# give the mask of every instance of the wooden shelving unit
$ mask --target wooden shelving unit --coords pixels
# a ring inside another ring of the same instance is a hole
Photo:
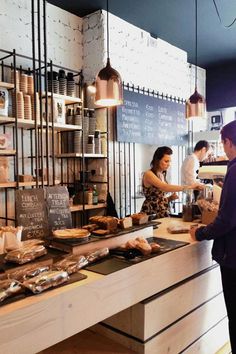
[[[2,87],[8,89],[14,89],[14,84],[0,81],[0,87]]]
[[[74,212],[86,210],[93,210],[97,209],[104,208],[106,207],[106,203],[99,203],[95,205],[91,205],[85,204],[83,209],[83,205],[74,205],[70,207],[71,212]]]
[[[16,150],[0,150],[0,156],[14,156],[16,154]]]
[[[13,181],[14,182],[1,182],[0,184],[0,188],[16,188],[17,186],[17,182]],[[19,182],[19,187],[27,187],[36,186],[36,181],[32,181],[28,182]],[[61,181],[57,180],[55,182],[56,185],[60,184],[60,182]],[[42,181],[39,181],[39,185],[42,184]],[[47,185],[47,181],[44,181],[44,184]]]
[[[59,131],[82,130],[82,127],[78,125],[65,124],[61,123],[54,123],[54,130]],[[33,120],[21,119],[17,119],[17,123],[19,128],[29,129],[33,129],[35,126],[35,121]],[[15,124],[15,119],[14,117],[0,116],[0,124]],[[51,129],[52,126],[52,122],[49,122],[48,124]],[[46,127],[46,123],[43,123],[43,127],[45,128]],[[38,122],[37,126],[40,127],[40,123]]]
[[[64,153],[56,155],[57,158],[82,158],[83,156],[83,154],[81,153]],[[102,154],[86,154],[85,152],[84,157],[85,158],[106,158],[106,156]]]
[[[53,98],[59,99],[63,99],[64,100],[66,105],[80,103],[82,102],[81,98],[77,97],[68,96],[64,95],[60,95],[60,94],[53,93]],[[51,92],[48,92],[48,97],[51,97],[52,96]],[[45,93],[43,93],[42,97],[45,98]]]

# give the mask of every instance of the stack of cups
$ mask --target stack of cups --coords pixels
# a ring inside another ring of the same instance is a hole
[[[70,96],[75,96],[75,82],[73,77],[73,73],[69,72],[68,71],[67,78],[67,95]]]
[[[95,135],[88,135],[88,141],[86,151],[89,154],[94,154],[95,152],[94,136]]]
[[[62,95],[66,95],[67,93],[67,82],[66,78],[65,71],[61,69],[60,71],[59,69],[59,94]]]
[[[21,74],[20,77],[20,91],[23,92],[24,95],[28,93],[28,75],[24,74]]]
[[[16,70],[16,90],[17,92],[20,91],[20,81],[19,76],[20,78],[19,72],[20,71]],[[11,83],[15,84],[14,83],[14,70],[11,70]]]
[[[28,75],[27,79],[28,83],[28,95],[33,95],[34,91],[34,87],[33,76]]]
[[[59,88],[58,73],[54,71],[52,73],[50,72],[46,73],[48,74],[48,91],[51,92],[58,94],[59,92]]]
[[[16,98],[17,112],[17,118],[20,119],[24,119],[24,104],[23,93],[21,92],[17,92]]]
[[[39,100],[39,95],[37,91],[36,94],[36,101],[34,105],[34,95],[31,96],[32,102],[31,100],[32,112],[32,118],[34,121],[36,117],[36,121],[39,122],[40,118]],[[36,107],[36,111],[35,113],[35,109]]]
[[[95,130],[95,136],[94,134],[95,140],[94,138],[95,142],[95,154],[101,154],[101,134],[100,130]]]
[[[81,107],[77,106],[76,109],[74,117],[74,124],[80,126],[82,126],[82,118],[81,111]]]
[[[79,130],[74,132],[74,152],[77,153],[82,153],[82,130]]]
[[[78,130],[74,132],[74,152],[78,153],[82,153],[82,131],[80,130]],[[81,126],[82,126],[82,122],[81,107],[77,107],[76,110],[76,114],[74,116],[74,125]]]
[[[82,151],[86,152],[87,148],[88,139],[89,131],[89,110],[86,108],[84,108],[83,126],[83,148],[84,150]]]
[[[31,120],[32,118],[32,113],[31,100],[31,96],[29,95],[24,95],[24,118],[27,119]]]
[[[67,133],[68,143],[68,152],[74,152],[74,132],[69,132]],[[74,124],[74,120],[73,111],[72,109],[69,109],[67,113],[66,122],[68,124],[74,125],[72,124]]]
[[[89,109],[89,134],[94,134],[96,127],[96,122],[95,111],[93,109]]]

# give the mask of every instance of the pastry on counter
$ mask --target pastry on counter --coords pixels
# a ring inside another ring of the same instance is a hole
[[[127,229],[132,227],[133,226],[133,222],[132,217],[125,217],[121,219],[119,219],[119,225],[121,228],[122,229]]]
[[[134,225],[139,225],[146,224],[148,221],[148,215],[145,213],[134,213],[136,214],[132,214],[131,217]]]
[[[117,231],[118,223],[118,219],[114,217],[110,216],[92,216],[94,217],[90,217],[89,220],[90,222],[98,225],[100,229],[109,230],[110,233],[114,233]]]

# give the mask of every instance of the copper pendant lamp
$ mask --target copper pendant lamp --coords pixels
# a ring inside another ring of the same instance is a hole
[[[195,91],[186,102],[186,119],[195,118],[205,118],[205,99],[202,95],[201,96],[197,90],[197,17],[198,13],[197,4],[197,0],[195,0]]]
[[[107,64],[97,75],[95,83],[96,90],[95,99],[95,103],[97,106],[108,107],[122,105],[123,103],[123,94],[122,81],[120,75],[116,70],[111,67],[109,55],[109,23],[108,0],[107,1]]]

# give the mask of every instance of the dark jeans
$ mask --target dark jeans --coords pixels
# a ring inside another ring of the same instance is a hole
[[[233,354],[236,354],[236,269],[227,268],[225,267],[221,267],[221,273],[223,289],[224,297],[228,316],[229,324],[229,332],[232,351]]]

